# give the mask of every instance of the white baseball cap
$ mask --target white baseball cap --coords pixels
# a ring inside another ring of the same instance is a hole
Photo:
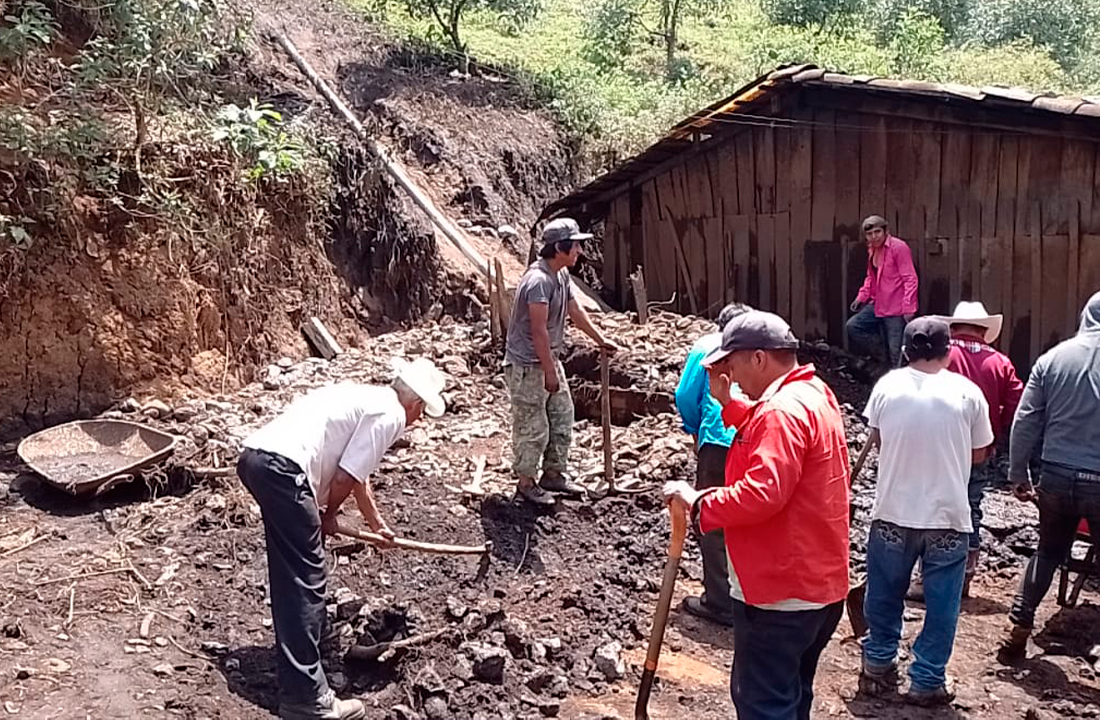
[[[402,358],[394,357],[391,362],[398,378],[414,392],[425,404],[425,413],[431,417],[439,417],[444,414],[446,406],[441,394],[445,384],[444,374],[427,358],[418,358],[410,362]]]

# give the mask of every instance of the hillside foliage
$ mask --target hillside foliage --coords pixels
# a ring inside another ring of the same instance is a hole
[[[462,51],[527,84],[584,144],[592,169],[598,169],[644,147],[674,122],[779,65],[808,62],[844,72],[978,85],[1002,85],[1065,93],[1094,94],[1100,91],[1100,0],[525,0],[522,23],[486,3],[470,3],[461,18]],[[353,0],[399,35],[427,42],[444,54],[456,51],[421,13],[409,11],[409,3]]]

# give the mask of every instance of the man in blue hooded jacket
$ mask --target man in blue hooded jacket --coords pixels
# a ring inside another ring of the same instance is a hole
[[[686,431],[694,437],[697,454],[697,471],[696,490],[725,485],[725,459],[736,431],[725,427],[721,417],[722,409],[718,402],[711,396],[708,377],[702,361],[707,354],[721,345],[722,330],[730,320],[750,310],[747,305],[732,303],[723,308],[716,320],[718,331],[702,336],[689,351],[675,395],[675,401]],[[696,616],[725,625],[732,625],[732,601],[730,597],[726,551],[722,531],[717,530],[698,538],[703,563],[704,589],[703,595],[685,597],[682,609]]]

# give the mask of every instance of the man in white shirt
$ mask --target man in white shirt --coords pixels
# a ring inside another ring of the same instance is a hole
[[[365,717],[365,708],[360,700],[339,700],[329,687],[321,665],[319,644],[325,612],[326,569],[322,535],[334,533],[340,506],[352,494],[370,530],[389,538],[394,536],[379,511],[368,481],[387,450],[424,413],[437,418],[444,412],[442,375],[429,360],[419,359],[411,363],[396,360],[397,377],[389,388],[343,383],[314,390],[293,402],[282,414],[247,438],[236,470],[262,510],[267,547],[271,609],[276,640],[280,703],[279,714],[283,720],[356,720]]]
[[[910,366],[891,371],[876,384],[864,414],[881,438],[876,498],[867,549],[867,582],[865,613],[870,630],[863,646],[863,665],[859,683],[861,692],[874,695],[889,691],[897,685],[897,655],[902,627],[904,601],[913,567],[919,559],[923,567],[926,618],[914,645],[907,700],[922,705],[949,703],[954,696],[945,675],[957,625],[972,523],[967,488],[972,463],[982,461],[994,439],[987,403],[979,387],[964,376],[949,371],[950,328],[942,319],[926,317],[910,321],[903,332],[904,352]]]

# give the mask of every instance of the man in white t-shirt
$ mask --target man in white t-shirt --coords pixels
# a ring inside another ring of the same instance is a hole
[[[369,482],[387,450],[424,413],[437,418],[444,413],[443,376],[429,360],[419,359],[411,363],[396,360],[397,377],[389,388],[343,383],[314,390],[294,401],[282,414],[247,438],[237,468],[240,478],[259,504],[263,518],[268,559],[270,598],[276,644],[279,681],[279,716],[285,720],[355,720],[366,716],[361,700],[339,700],[329,687],[321,665],[319,644],[325,612],[326,570],[322,536],[334,533],[340,506],[352,494],[370,530],[389,538],[394,536],[379,512]]]
[[[897,655],[901,633],[905,597],[913,568],[918,559],[923,565],[926,614],[922,629],[913,646],[908,701],[923,705],[947,703],[954,697],[944,671],[951,654],[961,602],[971,521],[967,490],[972,462],[981,462],[994,439],[987,403],[979,387],[963,376],[948,371],[950,328],[942,319],[924,317],[907,323],[902,341],[909,366],[891,371],[876,384],[864,414],[881,437],[876,498],[867,549],[867,582],[865,613],[870,630],[863,647],[863,665],[859,683],[861,692],[874,695],[889,691],[898,684]]]

